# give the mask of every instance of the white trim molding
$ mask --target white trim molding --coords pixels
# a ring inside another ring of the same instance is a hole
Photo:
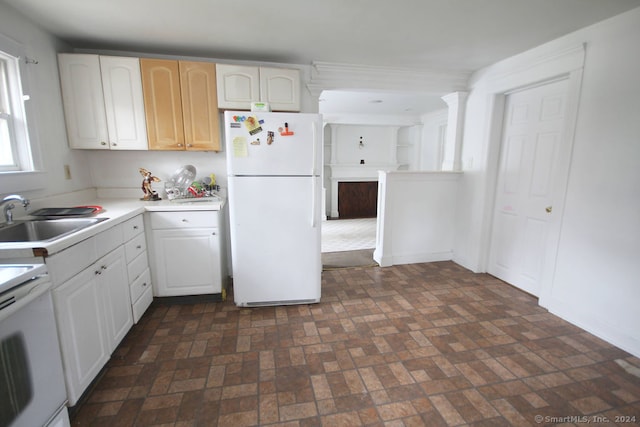
[[[462,148],[464,121],[465,116],[466,100],[468,96],[468,92],[460,92],[460,91],[443,96],[442,100],[446,102],[448,106],[448,116],[444,156],[444,160],[442,166],[442,170],[462,171]]]
[[[393,67],[378,67],[361,65],[321,62],[312,62],[311,78],[306,87],[313,96],[318,97],[323,90],[332,89],[355,89],[403,91],[429,93],[438,96],[466,89],[471,72],[422,70]]]

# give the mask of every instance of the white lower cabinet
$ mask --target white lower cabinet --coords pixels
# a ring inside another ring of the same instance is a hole
[[[143,218],[141,214],[128,220],[45,259],[53,285],[53,298],[66,382],[69,405],[74,405],[101,370],[134,323],[138,321],[153,299],[147,256]]]
[[[149,268],[146,240],[143,215],[141,214],[123,223],[127,268],[129,288],[134,323],[138,322],[153,300],[153,293]]]
[[[150,213],[151,231],[145,235],[144,216],[140,214],[44,259],[53,285],[53,301],[62,355],[69,407],[75,405],[84,392],[101,370],[134,323],[138,321],[152,302],[154,295],[166,296],[221,293],[225,271],[221,235],[223,213],[216,211]],[[150,247],[153,262],[150,270],[147,239],[152,243]]]
[[[95,265],[99,283],[104,294],[104,302],[108,329],[107,335],[109,355],[112,353],[128,332],[133,324],[133,317],[131,307],[131,303],[124,252],[124,248],[119,248],[104,257],[99,261]]]
[[[112,352],[129,330],[133,323],[126,268],[124,248],[120,246],[61,285],[54,288],[53,295],[64,366],[69,405],[75,405],[84,391],[100,371],[109,358]]]
[[[222,293],[224,272],[222,258],[221,211],[183,211],[181,212],[149,212],[151,230],[148,234],[154,291],[155,296],[179,296]]]

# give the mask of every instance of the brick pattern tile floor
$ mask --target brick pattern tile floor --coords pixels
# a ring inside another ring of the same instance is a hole
[[[321,304],[262,308],[236,308],[231,297],[225,302],[184,305],[166,305],[155,302],[119,346],[100,379],[73,412],[73,426],[298,426],[433,426],[582,425],[587,421],[597,425],[627,425],[640,423],[640,379],[624,370],[616,360],[640,368],[640,360],[539,308],[536,299],[488,275],[474,274],[451,262],[343,269],[323,272],[323,296]]]

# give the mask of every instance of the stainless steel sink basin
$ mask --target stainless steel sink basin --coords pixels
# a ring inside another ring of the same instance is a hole
[[[48,242],[68,235],[80,230],[108,219],[109,218],[66,218],[62,219],[29,220],[17,221],[10,225],[5,225],[0,228],[0,242],[32,242],[37,241]]]

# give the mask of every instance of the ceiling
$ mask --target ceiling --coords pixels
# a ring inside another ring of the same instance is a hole
[[[18,10],[50,32],[77,48],[120,50],[176,55],[308,65],[314,61],[375,66],[458,72],[475,70],[583,27],[640,6],[640,0],[297,0],[246,0],[233,2],[217,0],[1,0]],[[424,101],[411,101],[419,105]]]
[[[330,90],[324,90],[319,99],[319,112],[330,116],[353,115],[365,116],[378,115],[409,116],[419,116],[425,113],[440,110],[447,107],[446,103],[438,97],[430,94],[418,93],[397,92]]]

